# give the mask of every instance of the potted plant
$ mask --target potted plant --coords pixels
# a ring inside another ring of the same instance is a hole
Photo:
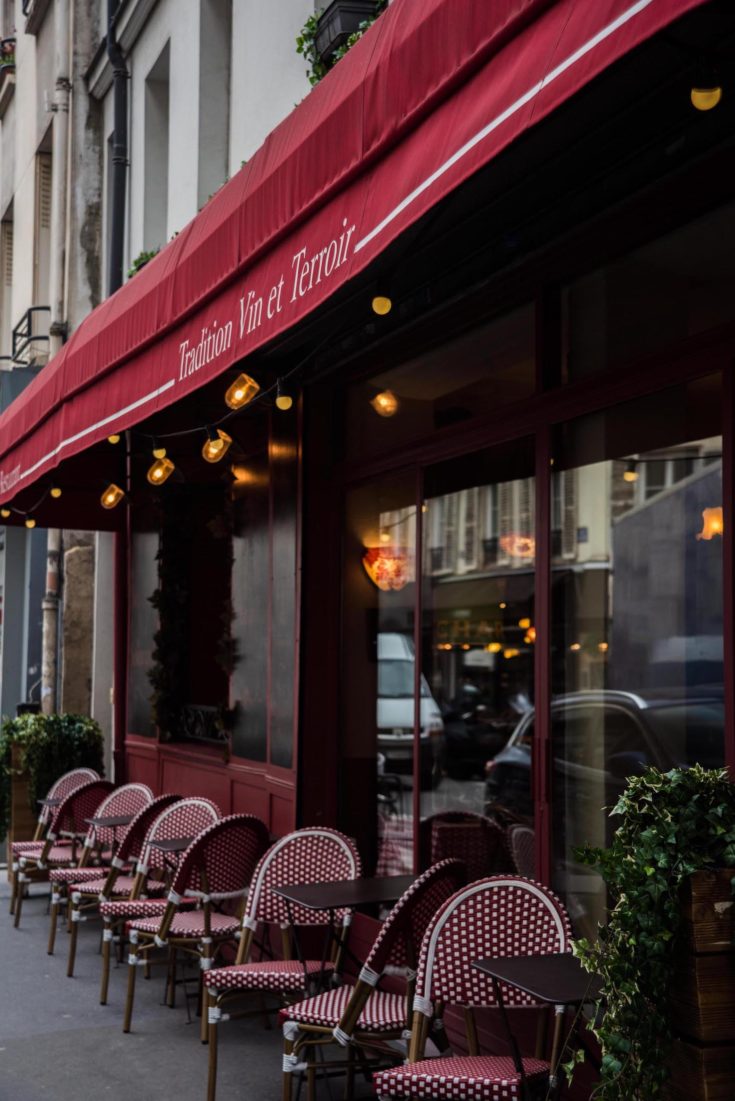
[[[308,18],[296,40],[297,52],[303,55],[310,67],[306,72],[311,85],[318,83],[335,63],[344,56],[372,25],[387,5],[387,0],[333,0],[326,9],[318,12]]]
[[[710,947],[732,947],[732,881],[735,874],[735,789],[724,770],[707,770],[697,765],[664,773],[652,767],[630,781],[611,813],[620,822],[609,849],[584,848],[576,854],[579,860],[599,870],[610,891],[612,909],[596,943],[580,939],[573,947],[585,967],[602,975],[604,1012],[592,1026],[602,1049],[601,1081],[592,1095],[601,1101],[651,1101],[662,1096],[671,1072],[674,1036],[681,1024],[672,1011],[691,966],[691,953],[708,946],[697,944],[696,922],[710,924],[719,915],[719,939]],[[679,1093],[680,1077],[673,1075],[670,1096],[693,1096],[686,1091]],[[702,911],[692,906],[693,897],[707,900]]]
[[[0,841],[7,835],[10,840],[25,840],[32,837],[38,814],[37,800],[43,797],[57,778],[75,767],[91,767],[103,773],[103,737],[98,723],[88,717],[70,714],[49,715],[28,713],[5,721],[0,729]]]

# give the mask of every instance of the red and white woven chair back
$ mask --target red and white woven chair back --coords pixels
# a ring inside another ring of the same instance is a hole
[[[430,865],[444,859],[459,859],[465,864],[467,882],[510,868],[506,852],[504,832],[498,824],[484,816],[468,812],[443,812],[428,818],[421,828],[430,830],[429,841]]]
[[[174,879],[172,889],[175,894],[204,895],[221,899],[244,894],[251,881],[258,862],[270,843],[269,832],[264,822],[255,816],[243,814],[225,817],[207,828],[196,838],[185,852]]]
[[[275,842],[262,857],[254,874],[248,898],[246,916],[256,922],[287,924],[292,918],[295,925],[322,925],[328,923],[330,916],[328,911],[315,911],[293,904],[289,908],[282,897],[274,893],[275,887],[358,878],[361,873],[360,858],[353,841],[338,831],[324,827],[307,827],[291,833]],[[333,916],[342,921],[348,911],[339,911]]]
[[[465,878],[463,865],[459,861],[447,860],[435,865],[419,876],[396,903],[385,920],[365,962],[365,969],[379,976],[387,968],[404,968],[415,966],[415,961],[410,958],[411,953],[418,955],[425,931],[437,911],[447,899],[451,897]]]
[[[166,794],[153,799],[150,803],[139,810],[120,842],[117,853],[117,859],[121,863],[138,860],[142,852],[145,839],[151,825],[167,807],[179,801],[181,797],[174,794]]]
[[[69,771],[57,779],[46,794],[47,799],[63,799],[85,783],[100,779],[99,774],[91,768],[78,768]],[[54,808],[44,805],[39,816],[40,822],[45,825],[51,820]]]
[[[571,948],[571,927],[564,906],[549,889],[533,881],[514,876],[496,876],[472,883],[460,890],[442,906],[429,925],[422,945],[416,987],[415,1009],[426,1011],[423,1007],[437,1000],[460,1006],[487,1006],[495,1003],[492,981],[471,966],[477,959],[565,952]],[[502,985],[505,1004],[516,1006],[537,1004],[530,996],[517,989]]]
[[[168,872],[173,864],[179,863],[184,854],[179,854],[179,860],[169,854],[165,854],[153,845],[152,841],[169,840],[185,837],[197,838],[203,830],[221,819],[221,813],[218,807],[211,801],[202,797],[191,797],[182,799],[164,810],[152,824],[145,839],[139,864],[139,870],[146,873],[153,868]]]
[[[63,835],[85,835],[90,827],[86,819],[94,816],[100,804],[115,787],[109,780],[94,780],[83,784],[66,796],[63,801],[55,810],[49,829],[49,838],[55,839]]]
[[[535,839],[533,828],[520,824],[512,824],[507,831],[507,842],[512,861],[516,871],[520,875],[532,879],[536,876]]]
[[[153,799],[153,793],[147,785],[136,783],[130,783],[115,789],[104,799],[95,812],[95,817],[118,817],[137,814],[140,810],[150,805]],[[123,838],[128,827],[123,826],[116,829],[109,827],[91,827],[87,836],[89,844],[102,848],[108,848]]]

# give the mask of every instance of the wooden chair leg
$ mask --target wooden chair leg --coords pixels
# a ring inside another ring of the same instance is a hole
[[[204,971],[209,968],[212,957],[212,944],[205,941],[199,976],[201,1019],[200,1036],[201,1042],[206,1043],[208,1039],[208,1013],[209,999],[207,989],[203,981]]]
[[[167,977],[167,983],[166,1000],[168,1007],[173,1009],[175,1007],[176,987],[177,952],[175,947],[169,946],[169,961]]]
[[[50,913],[50,919],[49,936],[47,950],[48,955],[54,955],[55,941],[59,911],[59,905],[57,892],[53,892]]]
[[[355,1052],[353,1046],[347,1047],[347,1064],[344,1093],[344,1101],[350,1101],[354,1093],[355,1069]]]
[[[69,944],[69,948],[67,968],[67,977],[73,977],[75,961],[79,922],[81,915],[79,908],[75,905],[71,911],[71,932]]]
[[[208,1011],[208,1046],[209,1050],[208,1063],[208,1078],[207,1101],[215,1101],[217,1073],[218,1037],[217,1022],[211,1019]],[[216,999],[208,999],[208,1007],[214,1008],[213,1003]]]
[[[124,1017],[123,1031],[127,1034],[130,1030],[135,990],[136,974],[138,963],[138,959],[137,946],[131,942],[129,951],[128,978],[126,1001]]]
[[[107,1003],[111,958],[111,953],[113,930],[106,921],[103,933],[102,958],[102,970],[100,992],[100,1005],[106,1005]]]
[[[18,888],[15,903],[14,924],[14,928],[18,928],[20,923],[23,899],[25,888],[25,884],[21,878],[23,873],[19,872],[16,878],[18,881]]]
[[[11,891],[9,909],[10,916],[14,915],[17,895],[18,874],[16,870],[11,870]]]

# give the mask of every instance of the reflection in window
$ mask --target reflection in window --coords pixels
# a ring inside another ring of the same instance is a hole
[[[612,826],[605,809],[616,803],[628,778],[653,764],[662,769],[699,762],[710,768],[723,763],[724,747],[722,604],[722,486],[720,380],[715,376],[564,425],[557,442],[553,479],[555,511],[564,494],[564,478],[576,476],[578,537],[573,555],[552,564],[552,720],[553,878],[581,932],[593,933],[606,908],[602,881],[572,859],[575,846],[609,844]]]

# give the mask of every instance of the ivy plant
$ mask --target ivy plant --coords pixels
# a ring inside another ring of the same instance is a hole
[[[697,765],[689,769],[675,769],[665,774],[652,767],[630,781],[611,813],[619,822],[609,850],[587,847],[576,852],[577,858],[599,871],[610,891],[612,907],[607,924],[600,928],[597,944],[584,939],[575,942],[574,951],[586,969],[601,974],[604,1015],[592,1027],[602,1047],[601,1079],[592,1096],[601,1101],[652,1101],[661,1096],[668,1075],[667,1060],[672,1035],[668,1005],[673,955],[677,950],[681,926],[680,887],[687,878],[699,870],[735,866],[735,789],[724,770],[707,770]]]
[[[375,10],[373,16],[361,22],[358,28],[332,55],[328,62],[323,61],[316,50],[316,38],[323,9],[309,16],[296,39],[296,51],[308,62],[307,77],[312,86],[316,85],[327,73],[369,29],[387,6],[388,0],[375,0]]]
[[[27,775],[30,807],[35,815],[38,798],[43,798],[56,779],[73,768],[90,767],[103,774],[103,735],[97,722],[85,716],[70,714],[25,714],[13,719],[5,719],[0,730],[0,839],[7,835],[10,817],[11,787],[13,774],[12,753],[14,745],[18,750],[16,773]]]

